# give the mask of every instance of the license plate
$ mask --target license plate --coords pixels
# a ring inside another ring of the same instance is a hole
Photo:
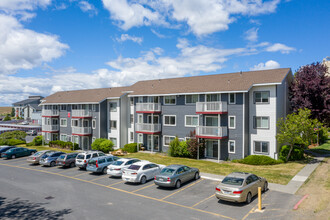
[[[159,178],[159,181],[164,181],[164,179],[163,178]]]
[[[223,194],[229,194],[231,192],[229,191],[221,190],[225,193]]]
[[[126,181],[129,181],[131,179],[129,178],[125,178]]]

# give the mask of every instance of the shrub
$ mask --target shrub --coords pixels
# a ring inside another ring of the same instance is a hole
[[[132,143],[124,145],[124,148],[122,150],[127,152],[129,153],[133,153],[137,152],[137,143]]]
[[[289,161],[293,161],[300,160],[304,159],[304,149],[302,147],[298,146],[294,146],[294,147],[289,158]],[[290,150],[290,146],[288,145],[283,145],[280,151],[279,158],[280,159],[284,161],[286,161],[286,158]]]
[[[95,139],[95,140],[91,145],[92,149],[95,150],[100,150],[100,144],[104,141],[108,139],[102,138],[99,138]]]
[[[6,115],[6,116],[4,119],[3,117],[3,121],[10,121],[11,119],[10,115],[8,115],[10,114]]]
[[[112,141],[109,140],[104,138],[99,138],[97,139],[93,142],[91,146],[93,150],[97,150],[101,151],[105,153],[109,153],[108,152],[113,150],[113,145]]]
[[[76,150],[80,149],[79,146],[79,144],[75,143],[73,143],[73,147],[72,145],[71,150]]]
[[[5,144],[11,146],[20,145],[21,144],[25,144],[26,142],[22,140],[14,139],[7,139]]]
[[[37,136],[33,139],[34,140],[26,145],[28,146],[41,146],[42,144],[43,137],[41,136]]]
[[[49,142],[49,146],[54,148],[67,149],[76,150],[76,148],[79,149],[79,148],[78,144],[74,144],[71,142],[66,142],[59,140],[55,140],[57,141],[51,141]]]
[[[263,155],[249,155],[243,159],[237,160],[233,160],[233,162],[235,162],[252,165],[273,165],[283,163],[283,161],[281,160],[276,160],[270,157]]]
[[[168,152],[169,156],[176,157],[191,157],[191,155],[187,148],[188,148],[187,142],[185,141],[181,141],[181,143],[177,137],[171,142],[170,143],[170,147]]]
[[[25,141],[25,138],[27,134],[25,133],[27,132],[19,131],[12,131],[10,132],[5,132],[1,134],[0,135],[0,140],[16,139],[20,140]]]

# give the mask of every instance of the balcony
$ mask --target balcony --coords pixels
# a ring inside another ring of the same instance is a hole
[[[223,127],[205,126],[200,126],[196,127],[196,137],[199,138],[216,139],[223,139],[227,138],[227,127]]]
[[[160,113],[161,111],[161,104],[159,103],[136,103],[136,113]]]
[[[42,117],[58,117],[59,115],[59,111],[54,109],[53,110],[49,109],[43,109],[42,112]]]
[[[161,131],[161,124],[142,123],[138,123],[135,125],[135,129],[136,133],[153,134],[162,132]]]
[[[54,132],[58,132],[59,130],[59,125],[42,125],[42,130],[43,132],[47,132],[51,133]]]
[[[196,105],[196,113],[199,114],[226,114],[227,112],[227,102],[197,102]]]
[[[86,136],[91,135],[91,127],[72,127],[72,135]]]
[[[92,117],[92,114],[90,110],[85,110],[81,109],[79,110],[76,109],[72,110],[72,118],[87,118]]]

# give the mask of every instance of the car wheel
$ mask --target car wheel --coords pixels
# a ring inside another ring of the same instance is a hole
[[[181,187],[181,181],[179,180],[178,179],[175,185],[175,189],[176,187],[177,189]]]
[[[199,174],[200,173],[196,172],[194,178],[195,180],[199,179]]]
[[[247,205],[248,204],[251,203],[252,197],[251,193],[249,192],[247,195],[246,200]]]
[[[107,172],[107,167],[104,167],[102,171],[103,174],[106,174]]]
[[[76,165],[73,163],[74,162],[70,163],[70,168],[72,168]]]
[[[51,167],[54,167],[55,166],[55,162],[53,160],[50,164]]]
[[[16,155],[12,155],[11,158],[11,159],[15,159],[16,157]]]
[[[268,182],[265,182],[263,189],[263,192],[266,192],[268,188]]]
[[[142,183],[140,184],[145,184],[146,182],[146,177],[144,176],[142,176],[140,182]]]

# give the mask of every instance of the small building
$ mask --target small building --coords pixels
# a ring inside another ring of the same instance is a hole
[[[25,119],[23,120],[32,121],[31,116],[33,112],[38,112],[39,110],[41,115],[41,110],[38,106],[43,98],[42,96],[29,96],[28,99],[23,100],[12,104],[15,110],[15,117],[20,117]]]
[[[0,127],[0,134],[7,132],[13,131],[18,129],[12,128],[8,128]]]

